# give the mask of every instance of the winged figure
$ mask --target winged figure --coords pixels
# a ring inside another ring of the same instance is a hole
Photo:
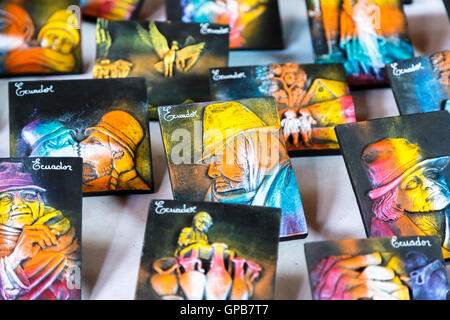
[[[198,60],[205,46],[205,42],[190,44],[195,41],[192,37],[188,37],[182,49],[178,41],[172,41],[170,47],[168,41],[164,35],[159,31],[154,22],[150,22],[149,27],[149,31],[147,31],[140,25],[137,26],[139,35],[143,42],[153,48],[161,60],[155,64],[155,67],[159,72],[164,73],[165,77],[173,77],[174,73],[174,63],[177,71],[187,72],[192,68]]]

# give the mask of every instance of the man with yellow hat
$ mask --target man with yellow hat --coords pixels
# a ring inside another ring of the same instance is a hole
[[[371,236],[382,237],[397,235],[403,236],[424,235],[432,235],[441,237],[445,259],[450,257],[450,211],[448,207],[450,203],[450,192],[447,181],[442,172],[447,166],[450,160],[450,156],[444,156],[427,159],[420,147],[403,138],[387,138],[368,145],[363,151],[361,159],[368,172],[372,188],[368,193],[368,197],[373,201],[372,210],[374,216],[371,221]]]
[[[280,135],[280,126],[268,125],[247,107],[236,101],[211,104],[205,107],[203,122],[203,152],[202,161],[208,160],[209,165],[208,176],[213,180],[205,196],[205,201],[232,203],[282,208],[282,214],[280,236],[287,236],[297,235],[306,233],[306,224],[304,220],[302,205],[296,180],[286,149],[283,139]],[[274,115],[278,114],[274,103]]]
[[[74,54],[74,50],[79,46],[80,40],[80,33],[77,27],[78,24],[73,13],[65,10],[59,10],[54,13],[38,33],[37,41],[40,46],[36,47],[23,46],[15,50],[10,51],[5,58],[3,66],[5,73],[47,73],[60,72],[64,73],[74,71],[77,66],[77,60]]]
[[[140,123],[131,115],[125,111],[116,110],[105,114],[97,125],[86,129],[85,132],[88,136],[84,140],[80,142],[80,152],[83,159],[83,192],[98,192],[120,190],[149,190],[150,188],[142,179],[137,172],[135,162],[137,149],[144,137],[144,132]]]

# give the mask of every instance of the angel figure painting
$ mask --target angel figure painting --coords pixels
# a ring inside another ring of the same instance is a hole
[[[227,25],[176,22],[130,21],[110,21],[98,18],[96,39],[97,47],[97,57],[94,67],[93,74],[94,78],[114,78],[145,77],[147,84],[148,102],[150,114],[150,119],[157,119],[156,107],[161,105],[180,104],[196,101],[206,101],[211,100],[208,81],[209,67],[222,67],[228,65],[229,39],[229,29]]]
[[[176,64],[176,69],[183,72],[189,71],[195,64],[198,60],[205,46],[205,42],[189,45],[185,45],[182,49],[178,41],[172,41],[169,47],[166,37],[159,31],[154,22],[151,22],[149,26],[149,32],[139,25],[137,25],[139,35],[143,42],[154,49],[157,54],[162,60],[155,64],[155,68],[160,72],[164,74],[165,77],[174,77],[174,64]],[[185,42],[186,43],[190,40],[195,41],[190,35]]]
[[[351,86],[386,86],[388,81],[385,69],[386,64],[414,57],[414,50],[407,31],[407,24],[403,9],[402,0],[308,0],[307,3],[310,28],[315,55],[316,63],[344,63]]]

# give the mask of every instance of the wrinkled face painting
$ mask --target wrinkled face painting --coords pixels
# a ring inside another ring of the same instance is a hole
[[[44,207],[43,201],[40,195],[36,190],[28,189],[24,189],[22,190],[13,190],[0,193],[0,223],[12,227],[19,228],[23,228],[24,226],[33,224],[38,218]]]
[[[400,184],[397,202],[399,208],[409,212],[426,212],[442,210],[450,204],[450,192],[446,181],[439,169],[435,168],[425,167],[417,170],[410,175]]]
[[[57,51],[63,54],[68,54],[72,51],[74,44],[69,34],[62,30],[54,30],[54,31],[46,33],[41,41],[41,47],[46,48]]]
[[[110,144],[115,142],[111,141],[110,137],[100,132],[93,131],[85,140],[80,142],[80,148],[83,159],[83,181],[86,182],[102,177],[110,175],[112,171],[113,151]]]
[[[244,161],[239,161],[239,157],[237,156],[235,150],[239,154],[244,154],[243,152],[236,149],[233,144],[226,145],[225,151],[218,149],[215,153],[211,160],[208,172],[209,177],[214,178],[214,187],[216,192],[219,193],[235,192],[248,190],[249,187],[248,176],[245,169]]]

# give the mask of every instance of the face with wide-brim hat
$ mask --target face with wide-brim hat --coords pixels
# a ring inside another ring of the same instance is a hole
[[[232,101],[208,105],[205,109],[203,120],[203,155],[201,161],[209,161],[208,176],[214,180],[215,191],[219,193],[245,191],[256,188],[259,184],[251,182],[257,180],[255,172],[250,178],[250,167],[268,168],[279,164],[279,150],[270,150],[272,139],[278,143],[273,146],[279,149],[279,127],[268,125],[249,109],[239,102]]]
[[[134,168],[135,164],[135,153],[138,146],[143,139],[144,135],[143,129],[139,122],[130,114],[124,111],[116,110],[105,114],[97,125],[86,129],[84,133],[88,135],[80,144],[81,155],[83,158],[83,179],[86,181],[92,180],[110,174],[112,167],[114,161],[121,161],[120,167],[124,170],[128,170]]]
[[[447,166],[450,161],[450,156],[444,156],[428,159],[426,159],[420,147],[403,138],[390,138],[376,142],[367,146],[363,152],[362,157],[363,164],[367,167],[370,179],[372,183],[373,189],[369,191],[368,195],[371,200],[377,200],[382,198],[394,191],[397,192],[396,205],[399,209],[409,212],[430,212],[444,209],[450,202],[450,194],[448,186],[442,172]]]
[[[38,219],[43,212],[44,208],[44,203],[40,193],[47,191],[40,186],[36,185],[33,181],[30,173],[26,171],[22,163],[8,162],[0,163],[0,223],[9,226],[17,228],[22,228],[26,225],[30,225]]]

